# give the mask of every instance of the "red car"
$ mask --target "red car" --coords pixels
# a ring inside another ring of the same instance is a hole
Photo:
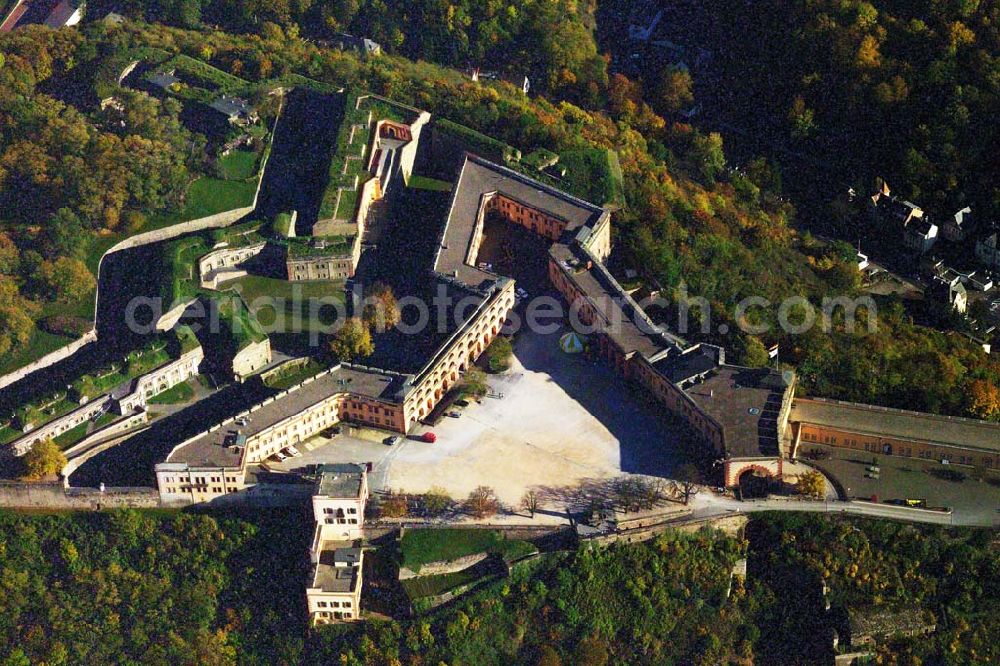
[[[425,432],[422,437],[422,441],[428,443],[432,443],[436,442],[436,437],[435,433],[431,432]]]

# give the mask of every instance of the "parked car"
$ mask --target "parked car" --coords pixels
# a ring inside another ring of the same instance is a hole
[[[436,442],[436,436],[434,432],[429,432],[422,434],[422,441],[428,443],[432,443]]]
[[[399,436],[390,436],[383,440],[384,444],[389,446],[393,446],[401,442],[402,438]]]
[[[468,400],[460,399],[454,402],[455,405],[459,407],[467,407],[469,404]]]
[[[275,458],[280,462],[286,460],[288,456],[284,455],[281,451],[277,452],[272,456]]]
[[[461,415],[461,413],[457,411],[451,411],[447,413],[447,416],[453,418],[459,418]]]
[[[294,457],[302,456],[302,454],[295,446],[290,445],[284,449],[284,451]]]

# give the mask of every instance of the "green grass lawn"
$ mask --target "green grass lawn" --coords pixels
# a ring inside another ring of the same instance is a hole
[[[438,595],[463,585],[470,584],[482,578],[481,574],[473,567],[466,570],[446,574],[413,578],[401,581],[402,586],[411,600]]]
[[[310,359],[305,363],[297,366],[291,365],[284,367],[278,372],[268,377],[265,383],[268,387],[280,390],[285,390],[315,375],[324,370],[326,366],[315,359]]]
[[[16,429],[6,425],[4,426],[0,426],[0,445],[6,444],[21,436],[23,433]]]
[[[560,165],[567,168],[566,179],[570,192],[597,204],[624,205],[624,190],[621,171],[617,155],[614,151],[599,149],[589,149],[585,150],[567,151],[560,155]]]
[[[335,219],[346,220],[353,220],[357,208],[360,191],[360,183],[358,189],[352,190],[342,190],[338,207],[335,215]]]
[[[21,405],[16,411],[18,424],[30,423],[37,428],[66,414],[79,407],[78,403],[67,398],[65,390],[43,397],[32,402]]]
[[[257,163],[258,157],[256,152],[245,150],[233,150],[228,154],[218,159],[218,164],[222,174],[225,179],[231,181],[240,181],[247,180],[254,177],[257,172]]]
[[[508,559],[514,559],[534,551],[535,547],[529,543],[517,540],[506,540],[497,532],[491,530],[454,528],[456,529],[417,529],[407,531],[400,544],[403,566],[418,572],[421,565],[431,562],[445,560],[452,560],[469,555],[485,552],[498,554]]]
[[[85,437],[90,426],[90,421],[88,420],[54,438],[54,441],[61,450],[66,450],[78,442]]]
[[[180,220],[186,220],[195,219],[234,209],[251,205],[256,189],[256,182],[248,182],[228,181],[214,178],[204,177],[193,182],[187,192],[186,204],[180,215]]]
[[[58,445],[60,449],[65,451],[82,440],[86,437],[91,426],[91,420],[86,421],[54,438],[54,442]],[[116,420],[119,416],[106,412],[100,415],[97,420],[93,422],[93,430],[96,430]]]
[[[294,322],[300,321],[302,331],[320,330],[329,326],[337,320],[336,307],[321,304],[313,299],[329,300],[342,305],[344,301],[343,280],[292,282],[282,279],[248,275],[226,283],[226,289],[237,289],[260,324],[272,330],[277,329],[276,320],[280,313],[288,327],[290,333]],[[312,317],[314,304],[318,312],[318,317]]]
[[[61,348],[73,341],[73,339],[65,336],[53,334],[40,329],[36,329],[27,345],[15,352],[6,355],[0,362],[0,374],[6,374],[35,361],[49,353]]]
[[[185,381],[150,398],[148,403],[155,404],[162,404],[166,405],[183,403],[188,401],[194,397],[194,390],[191,386],[189,381]]]
[[[419,189],[448,192],[452,191],[452,183],[442,180],[416,175],[411,175],[409,182],[407,184],[408,187]]]

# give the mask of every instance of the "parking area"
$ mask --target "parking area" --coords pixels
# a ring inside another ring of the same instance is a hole
[[[559,347],[560,330],[544,334],[525,331],[516,338],[514,365],[506,374],[488,376],[493,397],[486,397],[465,407],[458,418],[446,417],[432,429],[438,438],[433,444],[410,438],[392,447],[382,443],[382,432],[347,430],[330,440],[318,436],[299,447],[304,454],[273,467],[288,470],[319,462],[373,462],[372,488],[422,492],[434,487],[445,488],[454,498],[463,498],[478,485],[492,486],[501,500],[515,507],[526,489],[533,488],[557,497],[580,484],[616,477],[626,472],[667,477],[680,461],[678,434],[650,408],[639,403],[610,369],[581,355],[566,355]]]
[[[817,449],[830,454],[830,459],[810,461],[838,480],[850,497],[868,498],[876,495],[880,503],[889,500],[922,499],[930,506],[952,507],[956,520],[978,524],[996,524],[1000,515],[1000,475],[992,472],[981,472],[969,467],[946,465],[931,461],[882,455],[877,456],[879,471],[878,478],[874,479],[868,469],[872,464],[872,454],[810,443],[803,449]]]

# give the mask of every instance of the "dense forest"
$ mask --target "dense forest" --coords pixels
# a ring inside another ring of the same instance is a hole
[[[488,72],[528,78],[537,89],[568,97],[592,106],[599,104],[607,78],[607,61],[598,53],[593,33],[594,0],[453,0],[421,0],[406,2],[390,0],[337,0],[333,2],[270,0],[266,2],[222,0],[128,0],[124,10],[133,16],[189,28],[212,24],[235,32],[256,32],[269,23],[298,34],[321,39],[343,32],[374,40],[391,53],[457,67],[477,67]]]
[[[598,147],[616,149],[623,169],[627,206],[615,215],[616,241],[624,262],[642,267],[650,285],[679,300],[688,295],[705,299],[712,309],[709,327],[693,321],[686,335],[724,344],[738,363],[766,364],[766,345],[781,343],[781,361],[799,368],[804,390],[829,396],[948,413],[1000,418],[1000,397],[993,388],[1000,382],[1000,363],[965,338],[916,325],[904,310],[893,302],[882,303],[875,332],[862,322],[852,330],[838,311],[826,331],[817,326],[802,336],[783,333],[776,325],[781,300],[801,295],[817,306],[823,297],[858,294],[858,276],[843,248],[815,242],[796,228],[797,211],[782,195],[782,175],[771,161],[756,159],[738,172],[728,169],[722,138],[652,109],[642,86],[617,73],[601,91],[605,110],[590,110],[558,96],[526,96],[504,82],[474,82],[456,70],[388,55],[366,59],[298,37],[296,30],[265,21],[258,34],[242,35],[138,23],[86,25],[77,31],[28,30],[0,38],[0,52],[6,56],[0,95],[10,100],[0,113],[7,135],[2,152],[15,156],[28,145],[15,139],[18,123],[10,110],[58,108],[98,139],[64,145],[75,133],[62,132],[53,137],[40,126],[31,147],[52,151],[38,168],[53,175],[74,162],[79,146],[113,147],[126,140],[163,150],[131,150],[124,163],[86,172],[87,178],[125,178],[123,189],[97,190],[118,195],[96,201],[46,191],[30,173],[17,181],[5,176],[4,196],[52,196],[53,216],[66,206],[91,229],[121,224],[131,210],[140,215],[177,197],[190,152],[178,148],[199,138],[174,121],[176,111],[169,103],[136,93],[126,107],[143,109],[134,122],[104,124],[94,93],[77,95],[76,110],[56,93],[66,89],[91,91],[98,63],[130,49],[148,47],[186,54],[253,81],[295,74],[370,90],[412,104],[501,139],[527,153],[540,147],[558,152]],[[45,218],[4,224],[15,249],[30,250],[40,246]],[[8,269],[3,293],[35,299],[34,272]],[[11,92],[32,82],[36,68],[25,55],[32,49],[44,50],[45,86],[28,86],[28,97]],[[774,307],[753,309],[739,322],[733,305],[750,295],[769,299]],[[738,324],[747,322],[771,327],[757,336],[742,332]],[[16,327],[0,316],[0,330],[10,337]],[[791,308],[791,319],[797,322],[807,314]],[[663,315],[675,326],[676,308]],[[682,94],[683,82],[664,91]]]
[[[752,519],[742,540],[707,529],[694,534],[667,533],[650,542],[548,554],[438,610],[411,618],[307,630],[304,595],[311,519],[303,512],[280,510],[253,513],[126,511],[91,514],[0,514],[0,662],[6,666],[34,663],[255,664],[547,664],[677,663],[690,664],[814,664],[832,653],[832,630],[848,637],[847,611],[923,609],[938,627],[930,636],[887,643],[879,648],[880,664],[995,663],[1000,561],[989,532],[918,527],[883,522],[775,514]],[[745,555],[749,560],[746,584],[729,576],[735,561]],[[829,588],[830,612],[823,610],[822,586]]]
[[[119,663],[170,664],[294,663],[302,642],[306,616],[304,586],[311,517],[302,512],[259,513],[252,516],[183,514],[129,511],[107,513],[35,515],[0,513],[0,659],[5,666]]]
[[[713,27],[705,32],[716,51],[723,84],[715,93],[729,112],[742,108],[747,97],[754,99],[754,114],[742,119],[752,130],[765,132],[768,140],[814,158],[822,165],[808,175],[871,189],[875,177],[884,176],[897,190],[936,214],[949,215],[968,203],[990,219],[1000,213],[1000,133],[994,120],[1000,112],[1000,4],[994,0],[977,0],[893,2],[886,0],[768,0],[750,5],[740,2],[715,3],[704,20]],[[740,49],[723,47],[739,43]]]
[[[179,123],[179,105],[171,100],[158,100],[142,93],[123,91],[120,108],[103,111],[87,105],[80,108],[62,98],[71,82],[90,75],[111,46],[72,30],[55,31],[31,27],[3,37],[0,63],[0,357],[28,345],[46,303],[72,305],[90,298],[96,284],[91,249],[97,236],[117,232],[133,233],[143,227],[146,215],[178,205],[200,155],[196,137]],[[46,319],[51,332],[78,335],[90,325],[69,317],[55,316]]]

